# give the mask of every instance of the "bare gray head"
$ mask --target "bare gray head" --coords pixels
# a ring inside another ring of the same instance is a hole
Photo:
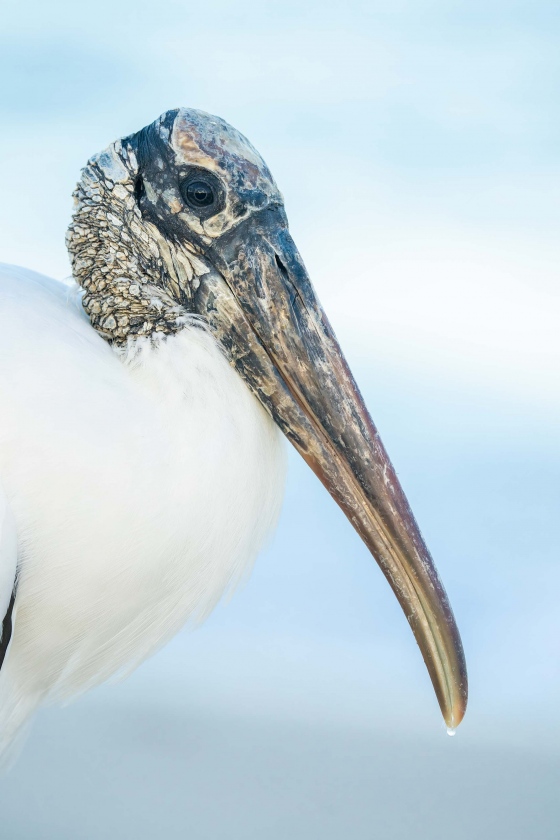
[[[201,275],[210,269],[203,255],[213,241],[258,210],[283,201],[264,161],[245,137],[223,120],[194,109],[171,110],[139,132],[116,142],[90,159],[74,192],[75,208],[66,239],[75,279],[85,289],[83,304],[95,328],[108,340],[118,345],[133,337],[174,333],[191,320],[186,316],[193,311],[193,297]]]
[[[464,715],[467,698],[466,668],[458,631],[445,593],[402,490],[289,233],[282,198],[262,158],[241,134],[222,120],[199,111],[180,109],[168,112],[142,131],[115,143],[87,163],[75,193],[76,207],[67,237],[75,277],[85,290],[83,301],[94,327],[114,345],[127,345],[141,337],[169,336],[196,321],[209,329],[237,371],[334,497],[375,557],[402,606],[421,649],[447,724],[456,727]]]

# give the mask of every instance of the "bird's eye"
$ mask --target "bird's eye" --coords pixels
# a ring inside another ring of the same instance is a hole
[[[223,210],[225,201],[225,192],[219,179],[212,173],[200,168],[193,168],[185,173],[186,177],[178,183],[185,204],[201,219],[208,219]]]
[[[185,194],[186,201],[193,209],[208,208],[214,204],[215,200],[215,196],[214,191],[210,185],[201,180],[193,180],[186,185]]]

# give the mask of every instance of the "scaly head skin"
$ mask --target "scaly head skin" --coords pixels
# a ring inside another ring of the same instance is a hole
[[[245,138],[223,120],[192,109],[179,109],[167,113],[137,134],[117,141],[89,161],[74,192],[74,213],[66,237],[75,279],[84,289],[83,305],[94,327],[113,344],[124,345],[129,337],[175,333],[192,320],[186,315],[193,312],[193,297],[199,285],[199,277],[209,269],[200,256],[213,241],[262,206],[282,198],[262,158]],[[202,208],[191,209],[184,201],[181,190],[187,188],[199,171],[216,176],[220,207],[213,207],[211,216]]]
[[[75,193],[76,206],[67,239],[75,277],[84,289],[83,304],[95,328],[116,347],[133,345],[140,336],[154,341],[195,322],[210,330],[237,371],[330,492],[371,551],[400,602],[422,652],[446,723],[453,728],[460,723],[467,705],[467,676],[461,641],[447,597],[395,473],[289,233],[282,198],[262,158],[242,135],[222,120],[199,111],[180,109],[168,112],[145,129],[114,144],[87,164]]]

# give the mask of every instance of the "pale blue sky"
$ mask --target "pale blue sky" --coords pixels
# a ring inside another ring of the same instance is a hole
[[[559,753],[560,648],[558,512],[560,508],[559,275],[560,12],[554,2],[413,2],[275,3],[160,0],[126,5],[100,0],[94,4],[3,1],[0,5],[0,257],[62,278],[69,273],[64,243],[74,181],[89,155],[179,104],[220,114],[245,133],[263,154],[285,195],[291,228],[399,473],[448,589],[463,634],[471,679],[471,709],[455,740],[445,739],[427,676],[407,625],[381,576],[347,523],[304,466],[293,460],[281,529],[246,587],[193,636],[183,635],[123,686],[104,689],[78,709],[53,713],[39,724],[1,802],[13,819],[14,837],[46,837],[23,820],[13,790],[29,791],[52,758],[61,786],[51,795],[62,809],[70,779],[86,802],[88,770],[78,745],[71,755],[57,748],[70,731],[76,745],[95,742],[95,721],[118,742],[117,716],[146,706],[154,723],[172,718],[179,730],[204,712],[209,723],[248,716],[281,733],[287,721],[325,727],[321,733],[360,731],[365,741],[383,728],[426,756],[437,791],[439,759],[474,798],[448,808],[463,808],[465,832],[443,832],[447,817],[403,795],[403,815],[396,816],[380,795],[370,810],[366,791],[353,801],[349,774],[335,817],[359,820],[352,837],[366,839],[378,813],[386,820],[379,840],[408,836],[409,816],[427,838],[499,837],[553,839],[560,814],[553,797],[541,802],[528,780],[543,792],[560,781]],[[263,793],[247,768],[247,781],[229,837],[314,837],[333,838],[314,812],[282,785],[252,835],[251,802]],[[135,761],[151,766],[155,745],[127,730],[115,778],[123,780]],[[487,811],[474,791],[482,767],[512,765],[521,755],[519,775],[502,784],[500,769],[486,778]],[[186,779],[196,779],[197,767],[170,747],[159,768],[179,766]],[[125,808],[95,775],[108,815],[120,826]],[[208,735],[200,749],[207,758],[209,786],[223,755]],[[57,840],[80,836],[49,813],[45,819]],[[310,803],[323,778],[319,758],[307,776]],[[301,834],[275,819],[276,810],[301,815]],[[179,804],[171,807],[169,837],[180,836]],[[192,838],[219,837],[201,818]],[[268,773],[283,765],[277,748],[269,748]],[[94,762],[103,768],[107,748],[102,736]],[[169,777],[157,789],[163,801],[176,782]],[[148,823],[130,818],[136,839]]]

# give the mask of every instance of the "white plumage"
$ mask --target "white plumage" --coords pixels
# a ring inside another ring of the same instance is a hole
[[[124,668],[131,670],[190,619],[202,619],[251,564],[278,516],[284,479],[283,449],[279,431],[199,321],[156,344],[140,339],[129,356],[110,347],[92,328],[81,307],[77,290],[20,268],[5,266],[0,271],[0,479],[16,524],[19,566],[16,619],[8,656],[0,673],[0,745],[6,746],[40,702],[70,698]],[[9,601],[13,580],[13,542],[5,515],[1,542],[0,607]]]

